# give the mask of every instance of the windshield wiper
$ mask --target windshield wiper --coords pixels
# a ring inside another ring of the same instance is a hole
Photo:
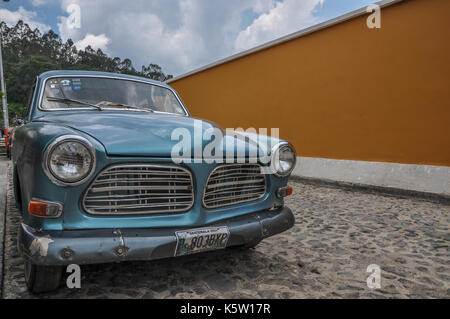
[[[67,104],[74,103],[90,106],[97,109],[101,111],[103,111],[103,108],[97,105],[86,102],[80,101],[74,99],[66,98],[50,97],[46,97],[46,101],[47,100],[51,102],[62,102]]]
[[[138,110],[146,112],[154,113],[154,111],[152,109],[148,108],[143,108],[135,106],[123,104],[121,103],[110,102],[106,101],[99,102],[101,103],[96,104],[97,106],[110,107],[114,108],[115,107],[123,108],[128,109]]]

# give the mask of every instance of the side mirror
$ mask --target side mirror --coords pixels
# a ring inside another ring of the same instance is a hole
[[[21,119],[17,119],[16,118],[15,123],[17,126],[21,126],[21,125],[25,124],[25,121]]]

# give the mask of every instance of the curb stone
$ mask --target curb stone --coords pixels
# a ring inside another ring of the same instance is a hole
[[[4,256],[5,236],[6,214],[7,191],[8,175],[8,164],[3,158],[0,162],[0,298],[4,297],[3,296],[3,286],[4,264]]]
[[[346,182],[324,179],[313,178],[309,177],[291,176],[289,180],[293,182],[301,183],[306,185],[330,187],[331,188],[336,188],[356,192],[401,198],[414,199],[422,200],[450,206],[450,196],[443,194],[437,194],[389,187],[361,184]]]

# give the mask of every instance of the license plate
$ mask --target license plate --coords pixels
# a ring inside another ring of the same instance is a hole
[[[226,247],[229,236],[229,230],[226,226],[224,227],[217,227],[196,229],[192,230],[182,231],[175,232],[176,237],[177,241],[177,245],[175,253],[175,256],[181,256],[213,250],[222,249]]]

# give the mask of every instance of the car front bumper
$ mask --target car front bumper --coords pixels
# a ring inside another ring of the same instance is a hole
[[[45,231],[36,230],[24,224],[20,226],[18,241],[19,250],[24,257],[30,259],[33,264],[42,265],[92,264],[144,260],[153,260],[174,257],[177,242],[175,232],[189,229],[187,228],[135,229],[109,229],[87,230]],[[228,226],[230,234],[227,247],[256,243],[262,240],[290,229],[294,224],[295,220],[291,210],[286,207],[278,210],[267,210],[226,220],[215,224],[196,227],[191,229],[214,226]]]

